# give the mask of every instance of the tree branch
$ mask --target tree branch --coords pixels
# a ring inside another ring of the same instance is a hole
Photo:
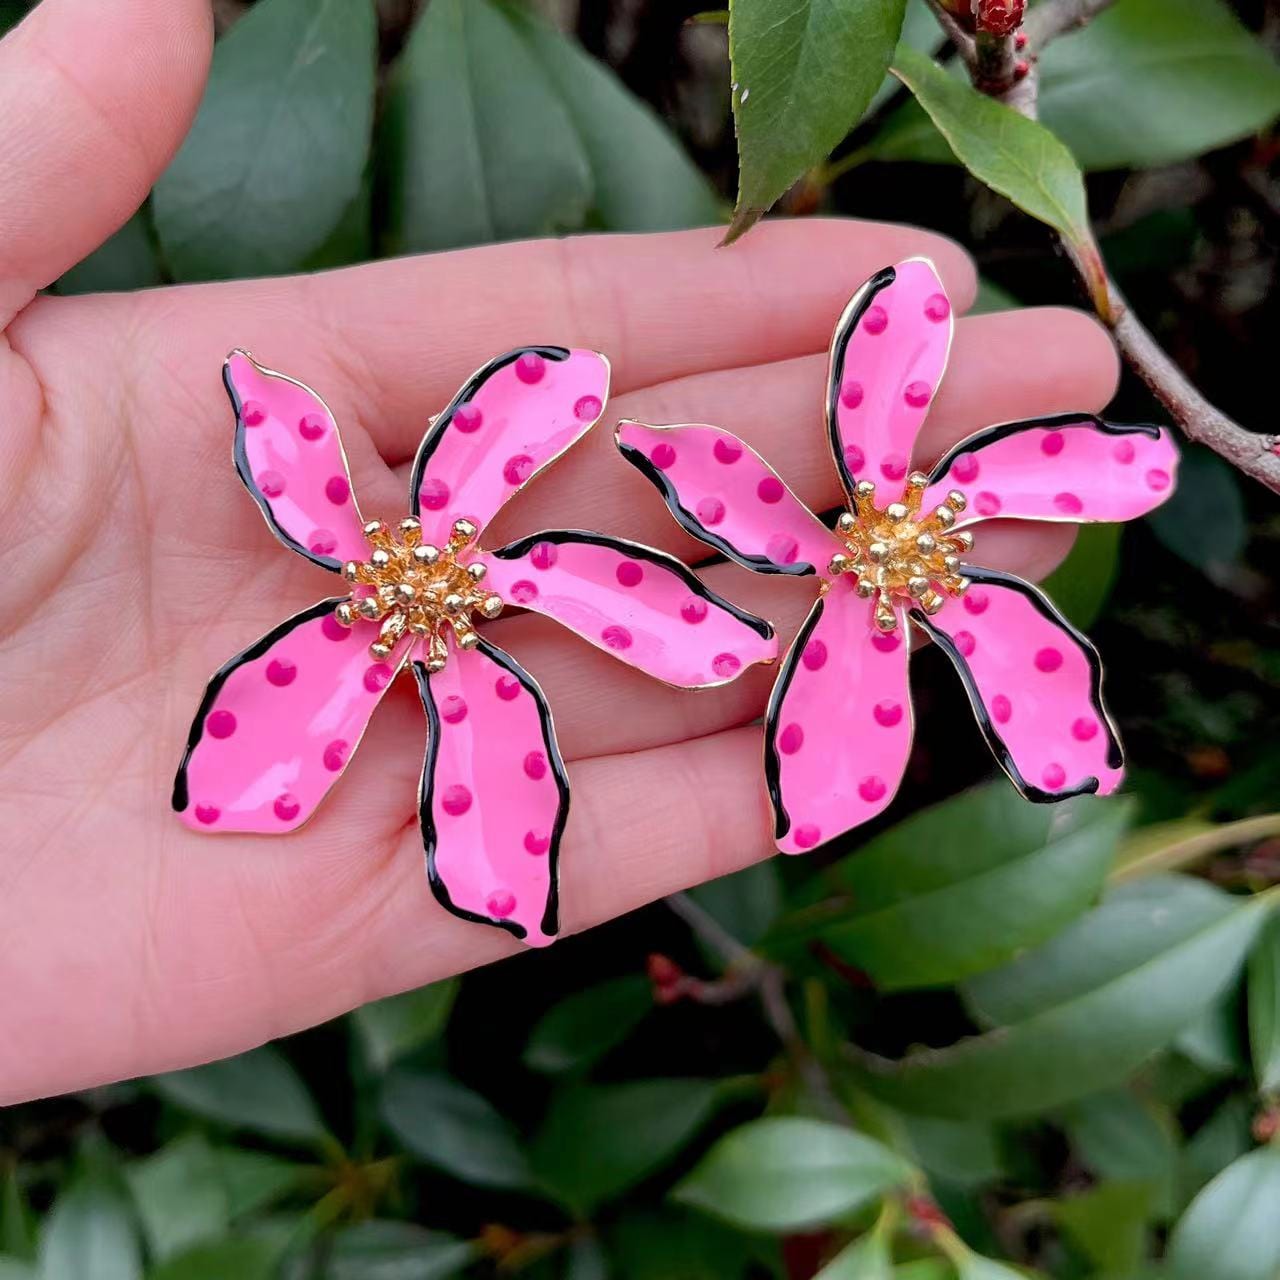
[[[1024,25],[1028,40],[1030,53],[1037,53],[1057,37],[1083,26],[1112,4],[1115,0],[1047,0],[1031,11]]]
[[[972,75],[977,68],[977,49],[974,37],[961,26],[951,12],[938,0],[925,0],[939,24]]]

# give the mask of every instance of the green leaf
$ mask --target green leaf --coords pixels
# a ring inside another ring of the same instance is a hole
[[[1248,1049],[1246,1044],[1242,992],[1238,986],[1233,985],[1196,1020],[1180,1033],[1173,1044],[1177,1051],[1208,1072],[1221,1076],[1247,1075],[1249,1070]]]
[[[357,1008],[350,1017],[368,1061],[375,1071],[383,1073],[398,1060],[440,1037],[445,1029],[460,987],[459,979],[449,979]]]
[[[1053,1216],[1073,1244],[1105,1275],[1127,1275],[1137,1268],[1146,1255],[1153,1204],[1153,1187],[1147,1183],[1105,1182],[1089,1191],[1053,1203]]]
[[[1273,1280],[1280,1267],[1280,1214],[1275,1210],[1280,1201],[1280,1148],[1272,1146],[1253,1151],[1230,1165],[1201,1191],[1175,1228],[1170,1241],[1168,1260],[1170,1275],[1179,1280]]]
[[[1250,955],[1248,966],[1248,1011],[1249,1033],[1252,1060],[1259,1091],[1263,1093],[1280,1093],[1280,917],[1274,917],[1262,931]]]
[[[200,280],[285,272],[298,266],[328,239],[358,194],[369,151],[374,104],[376,32],[372,0],[259,0],[217,45],[205,98],[187,140],[154,189],[154,216],[165,259],[177,280]]]
[[[633,1209],[619,1220],[611,1232],[610,1252],[620,1274],[628,1280],[724,1280],[731,1277],[779,1274],[776,1243],[736,1231],[704,1215],[668,1205],[659,1210]]]
[[[688,891],[688,895],[734,937],[748,947],[755,945],[778,918],[783,904],[783,889],[774,860],[765,860],[739,871],[705,883]]]
[[[40,1280],[37,1272],[30,1264],[15,1258],[0,1256],[0,1280]],[[2,32],[3,12],[0,8],[0,30]]]
[[[927,1258],[896,1267],[893,1272],[894,1280],[954,1280],[955,1272],[947,1262],[941,1259]]]
[[[1004,783],[967,792],[901,822],[831,868],[819,879],[844,897],[797,914],[765,946],[819,940],[886,990],[943,985],[995,967],[1029,946],[1045,940],[1085,910],[1100,893],[1118,841],[1130,817],[1130,807],[1122,802],[1082,797],[1051,808],[1026,802]],[[989,838],[974,840],[973,832],[991,833]]]
[[[199,1245],[169,1259],[150,1273],[150,1280],[231,1280],[272,1280],[279,1260],[279,1247],[268,1240],[245,1238],[225,1240]]]
[[[0,1173],[0,1254],[26,1260],[34,1258],[36,1249],[35,1221],[18,1174],[17,1166],[13,1165]]]
[[[903,27],[905,0],[730,0],[729,46],[734,85],[732,100],[737,135],[740,173],[737,203],[729,240],[744,232],[808,170],[824,160],[864,114],[881,84]]]
[[[556,1093],[533,1145],[532,1161],[540,1182],[567,1206],[584,1216],[659,1170],[687,1145],[715,1111],[724,1094],[717,1082],[694,1079],[653,1079],[610,1085],[573,1084]]]
[[[1169,877],[1121,886],[1101,905],[1052,940],[1009,965],[966,985],[969,1004],[995,1029],[946,1048],[914,1052],[897,1062],[858,1052],[854,1061],[865,1087],[901,1109],[965,1118],[991,1118],[1035,1113],[1117,1084],[1194,1020],[1232,983],[1267,912],[1269,898],[1236,899],[1197,881]]]
[[[1241,557],[1248,539],[1248,522],[1242,493],[1233,468],[1207,448],[1185,448],[1182,456],[1177,487],[1169,501],[1149,514],[1146,521],[1161,542],[1183,560],[1206,573],[1229,567]]]
[[[971,1253],[966,1253],[959,1258],[956,1265],[958,1280],[1026,1280],[1026,1273],[998,1261]]]
[[[1056,230],[1090,286],[1090,292],[1103,310],[1107,299],[1104,271],[1089,222],[1083,177],[1071,153],[1047,128],[986,96],[949,74],[926,55],[905,47],[899,49],[893,71],[910,89],[967,170],[1030,215]]]
[[[323,1144],[329,1136],[308,1090],[286,1058],[273,1047],[263,1047],[248,1053],[184,1071],[155,1076],[149,1083],[170,1103],[234,1129],[242,1129],[273,1138],[307,1144]]]
[[[907,0],[900,42],[929,56],[935,55],[946,42],[946,36],[925,0]],[[902,90],[901,82],[891,74],[886,74],[868,106],[866,116],[881,108],[894,94]]]
[[[1166,1217],[1172,1215],[1178,1155],[1172,1118],[1129,1092],[1115,1091],[1084,1099],[1067,1107],[1060,1120],[1075,1152],[1087,1168],[1101,1179],[1126,1184],[1145,1183],[1157,1192],[1152,1207]]]
[[[524,1054],[524,1064],[534,1070],[554,1074],[585,1070],[624,1040],[654,1006],[649,981],[644,976],[626,976],[575,993],[551,1008],[534,1027]]]
[[[375,1220],[358,1224],[339,1232],[333,1242],[323,1280],[441,1280],[461,1273],[477,1256],[476,1246],[446,1233],[428,1230],[409,1222]]]
[[[1005,1172],[995,1129],[988,1125],[929,1116],[904,1114],[900,1118],[916,1162],[929,1173],[959,1187],[970,1188],[998,1181]]]
[[[1085,630],[1094,623],[1108,600],[1119,569],[1119,556],[1125,526],[1116,522],[1080,525],[1074,546],[1064,562],[1040,585],[1073,624]]]
[[[42,1228],[39,1253],[39,1276],[44,1280],[141,1280],[143,1273],[141,1247],[136,1226],[126,1196],[113,1179],[98,1171],[80,1177],[59,1195]]]
[[[220,1179],[227,1195],[228,1210],[232,1220],[261,1209],[315,1181],[321,1170],[257,1151],[235,1148],[225,1148],[214,1151],[214,1156]]]
[[[1183,1152],[1180,1189],[1184,1200],[1189,1200],[1229,1165],[1249,1151],[1254,1145],[1252,1133],[1253,1107],[1249,1098],[1241,1094],[1233,1094],[1222,1103],[1187,1142]]]
[[[156,1154],[128,1165],[124,1171],[153,1259],[163,1260],[201,1241],[225,1236],[230,1224],[228,1197],[215,1154],[201,1134],[189,1134],[168,1145]]]
[[[784,1232],[826,1224],[904,1184],[911,1176],[911,1166],[875,1140],[840,1126],[798,1116],[760,1119],[735,1130],[719,1140],[689,1176],[673,1192],[677,1199],[748,1229]]]
[[[382,1093],[382,1114],[387,1125],[411,1153],[428,1165],[475,1185],[505,1188],[525,1187],[531,1182],[529,1166],[514,1129],[484,1097],[445,1075],[421,1073],[402,1069],[391,1072]]]
[[[891,1256],[882,1236],[876,1232],[871,1232],[849,1245],[833,1258],[812,1280],[892,1280],[893,1273]]]
[[[152,238],[145,211],[140,211],[97,249],[63,275],[56,284],[56,291],[63,295],[69,295],[141,289],[163,283],[164,277]]]
[[[386,246],[390,252],[451,248],[598,225],[617,230],[658,230],[718,220],[719,208],[710,187],[661,122],[605,69],[568,40],[520,7],[495,0],[432,0],[416,25],[390,79],[378,144],[379,173],[387,216]]]

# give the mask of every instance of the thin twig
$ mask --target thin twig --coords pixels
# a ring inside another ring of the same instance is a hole
[[[1039,52],[1054,39],[1087,24],[1092,19],[1112,4],[1115,0],[1048,0],[1032,10],[1023,26],[1028,38],[1028,52]]]
[[[972,74],[977,66],[977,52],[976,43],[972,35],[965,31],[950,12],[945,8],[939,0],[925,0],[949,40]]]

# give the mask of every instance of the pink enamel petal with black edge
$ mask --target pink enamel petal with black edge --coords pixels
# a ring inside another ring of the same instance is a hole
[[[847,492],[862,478],[875,482],[880,507],[901,497],[917,437],[944,374],[953,334],[952,308],[933,264],[924,258],[912,258],[881,270],[857,291],[837,325],[831,349],[826,412],[829,438],[836,465]]]
[[[367,652],[379,629],[376,623],[359,621],[350,629],[338,625],[332,612],[341,599],[333,597],[294,616],[228,662],[211,680],[190,731],[187,750],[175,780],[172,803],[185,825],[196,831],[275,833],[293,830],[307,821],[345,769],[377,705],[409,652],[407,643],[393,662],[377,662]]]
[[[777,641],[771,625],[712,592],[680,560],[643,545],[590,532],[571,530],[538,533],[482,557],[489,568],[486,583],[509,603],[545,614],[615,657],[673,686],[699,689],[727,683],[752,664],[773,662],[777,655]]]
[[[234,351],[224,363],[224,382],[237,416],[234,453],[237,470],[271,528],[285,545],[325,568],[338,571],[346,560],[365,558],[367,547],[362,531],[363,521],[352,490],[346,457],[334,417],[321,398],[303,384],[257,364],[245,351]]]
[[[1097,650],[1038,589],[1016,577],[994,570],[965,567],[962,571],[972,584],[963,599],[950,602],[931,619],[914,610],[912,620],[946,652],[962,679],[980,727],[1000,765],[1028,799],[1047,803],[1080,794],[1110,794],[1123,780],[1123,754],[1117,732],[1102,698],[1102,665]]]
[[[482,529],[516,492],[573,444],[601,417],[609,393],[610,367],[606,357],[591,350],[532,345],[514,350],[490,361],[469,380],[430,428],[415,459],[410,491],[411,509],[422,521],[426,542],[446,542],[454,520],[465,517]]]
[[[891,802],[898,790],[912,746],[913,721],[908,682],[908,650],[902,626],[887,635],[873,625],[873,603],[858,598],[846,577],[841,577],[817,600],[786,657],[770,699],[765,722],[765,772],[774,813],[777,848],[787,854],[806,853],[880,814]]]
[[[1120,522],[1142,517],[1163,503],[1173,492],[1179,461],[1178,450],[1167,432],[1150,425],[1114,425],[1088,414],[1071,414],[992,427],[960,442],[934,466],[922,505],[925,512],[934,509],[953,488],[965,492],[969,505],[957,521],[957,527],[995,517],[1077,522]]]
[[[652,426],[626,419],[618,424],[614,438],[623,456],[656,486],[676,520],[687,532],[743,566],[764,573],[806,575],[825,572],[831,556],[844,548],[756,452],[728,431],[705,425]]]
[[[429,883],[444,908],[465,919],[502,928],[533,947],[549,944],[558,932],[557,856],[570,802],[567,775],[556,742],[550,714],[539,686],[510,656],[483,639],[474,651],[462,651],[452,644],[445,669],[430,676],[419,658],[412,663],[428,721],[428,744],[419,804]]]

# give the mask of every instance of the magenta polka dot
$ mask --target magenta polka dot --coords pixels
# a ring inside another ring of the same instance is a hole
[[[1046,766],[1042,775],[1043,784],[1048,790],[1055,791],[1060,789],[1066,781],[1066,772],[1062,765],[1055,762]]]
[[[847,471],[853,475],[859,475],[866,462],[864,451],[854,443],[844,446],[843,457]]]
[[[705,526],[715,526],[723,520],[726,510],[724,502],[716,496],[705,496],[698,501],[695,508],[695,514],[700,522]]]
[[[323,753],[323,763],[326,769],[332,772],[338,772],[344,767],[349,753],[349,744],[344,740],[338,739],[328,744]]]
[[[548,769],[548,763],[544,753],[537,751],[531,751],[524,756],[523,765],[524,772],[531,780],[538,781],[545,777]]]
[[[593,421],[600,415],[603,406],[601,400],[593,395],[586,395],[579,398],[574,405],[575,416],[581,421]]]
[[[254,401],[245,401],[241,408],[241,419],[247,427],[259,426],[267,417],[265,408],[261,403]]]
[[[644,579],[644,571],[641,565],[631,560],[624,560],[617,565],[615,572],[616,578],[620,585],[629,588],[637,586]]]
[[[924,304],[924,313],[927,319],[936,323],[946,320],[950,313],[951,307],[948,299],[945,294],[937,293],[930,296]]]
[[[419,498],[421,506],[429,510],[438,511],[445,507],[450,497],[450,489],[447,483],[438,478],[430,477],[424,480],[419,491]]]
[[[229,737],[236,731],[237,721],[233,713],[224,709],[212,711],[206,721],[206,728],[209,735],[216,739],[225,739]]]
[[[959,653],[966,658],[972,655],[976,647],[976,641],[972,633],[963,630],[955,633],[952,639]]]
[[[606,647],[615,651],[623,651],[631,647],[633,641],[633,637],[628,629],[619,625],[609,625],[602,631],[601,638]]]
[[[776,504],[782,499],[785,489],[782,481],[775,476],[767,475],[759,481],[757,488],[757,495],[761,501],[767,504]]]
[[[858,787],[859,794],[863,800],[869,803],[877,802],[885,796],[887,789],[885,782],[879,777],[874,775],[863,778]]]
[[[514,486],[524,483],[534,471],[534,460],[529,454],[518,454],[508,459],[503,468],[503,476],[508,484]]]
[[[1047,456],[1056,456],[1062,452],[1065,444],[1065,439],[1062,433],[1058,431],[1050,431],[1045,434],[1041,441],[1041,450]]]
[[[997,723],[1004,724],[1010,720],[1012,712],[1012,706],[1008,697],[1001,694],[993,698],[991,704],[991,711],[992,717]]]
[[[888,314],[882,306],[874,305],[866,311],[861,325],[869,334],[878,335],[884,332],[888,324]]]
[[[974,498],[974,507],[977,513],[985,517],[989,517],[997,515],[1001,509],[1002,503],[998,496],[989,491],[979,491]]]
[[[737,673],[741,667],[741,661],[735,654],[724,652],[715,656],[712,661],[712,668],[715,674],[723,678],[729,677]]]
[[[472,802],[472,792],[463,784],[452,784],[443,789],[441,796],[441,806],[446,814],[453,816],[459,816],[465,813],[470,809]]]
[[[530,561],[534,568],[540,570],[547,570],[554,566],[558,558],[558,548],[554,543],[543,541],[537,543],[531,548]]]
[[[791,755],[799,751],[804,742],[804,735],[803,728],[797,723],[790,723],[783,728],[778,735],[777,740],[778,750],[784,754]]]
[[[696,596],[691,596],[683,602],[680,611],[681,617],[687,623],[695,625],[705,620],[708,615],[709,607],[706,601]]]
[[[660,470],[665,470],[672,466],[676,460],[676,451],[670,443],[663,441],[655,445],[650,454],[650,460],[654,466]]]
[[[858,381],[848,381],[842,386],[840,399],[843,406],[850,409],[857,409],[864,400],[864,389]]]
[[[920,408],[928,404],[931,397],[932,391],[928,383],[921,381],[914,381],[906,386],[903,393],[904,399],[909,406]]]
[[[322,633],[326,639],[336,642],[344,641],[348,639],[352,633],[349,629],[342,626],[332,614],[327,614],[322,621]]]
[[[323,437],[329,425],[323,416],[316,414],[310,414],[303,417],[299,423],[299,433],[303,439],[313,442]]]
[[[508,702],[517,698],[521,691],[522,686],[516,678],[510,675],[501,675],[495,683],[495,691],[500,699]]]
[[[1079,515],[1083,510],[1083,502],[1076,494],[1064,491],[1055,495],[1053,499],[1054,506],[1057,511],[1066,515]]]
[[[908,462],[904,455],[888,455],[881,461],[880,471],[887,480],[896,481],[903,479],[907,472]]]
[[[827,645],[820,639],[815,638],[808,641],[802,653],[802,662],[809,671],[818,671],[825,665],[828,655]]]
[[[718,462],[727,465],[731,465],[740,459],[744,451],[742,444],[736,440],[726,437],[718,437],[715,441],[713,448],[713,455]]]
[[[283,822],[291,822],[297,817],[300,811],[300,803],[294,794],[286,792],[279,795],[274,801],[273,808],[276,817]]]
[[[468,403],[458,406],[455,410],[452,417],[452,424],[459,431],[465,434],[473,433],[479,429],[483,421],[483,413],[476,405]]]
[[[1040,649],[1035,656],[1035,665],[1038,670],[1044,673],[1054,673],[1062,666],[1063,656],[1060,650],[1052,647],[1046,647]]]
[[[951,473],[959,483],[971,483],[978,477],[980,466],[977,457],[970,453],[960,453],[955,459],[951,468]]]
[[[1112,452],[1116,461],[1123,465],[1131,464],[1135,460],[1136,452],[1133,442],[1129,440],[1121,440],[1115,444]]]
[[[327,481],[325,491],[327,499],[335,505],[344,505],[350,497],[350,484],[344,476],[334,475]]]
[[[895,726],[900,723],[903,717],[903,708],[898,702],[891,700],[884,700],[876,704],[873,710],[873,714],[877,724],[886,728]]]
[[[766,542],[765,551],[767,558],[777,564],[789,565],[794,563],[798,557],[799,546],[797,540],[789,534],[779,533],[771,536]]]
[[[328,556],[332,555],[338,543],[335,536],[330,530],[318,529],[311,532],[308,542],[309,549],[313,554],[321,556]]]
[[[891,652],[897,649],[902,642],[896,630],[892,632],[872,632],[871,639],[873,647],[883,653]]]
[[[518,358],[515,365],[517,376],[521,382],[531,385],[540,382],[546,374],[546,360],[540,354],[533,352],[526,352]]]
[[[271,500],[278,497],[285,493],[286,485],[285,478],[280,472],[273,470],[268,470],[261,473],[257,478],[258,487],[262,494]]]
[[[390,682],[394,673],[393,668],[385,663],[377,663],[369,667],[364,673],[363,682],[367,691],[374,693],[380,692],[385,689]]]
[[[1091,717],[1080,717],[1073,722],[1071,731],[1074,738],[1078,741],[1084,742],[1092,740],[1097,734],[1099,727],[1098,721]]]
[[[809,849],[817,845],[820,839],[820,830],[818,826],[811,823],[797,825],[794,834],[794,842],[799,848]]]
[[[526,851],[532,855],[539,856],[547,853],[550,847],[550,837],[546,832],[531,830],[525,833],[523,842]]]
[[[1172,482],[1169,473],[1159,468],[1149,470],[1146,474],[1146,481],[1149,488],[1157,492],[1166,490]]]
[[[297,674],[297,667],[290,659],[273,659],[268,665],[266,671],[266,677],[269,683],[277,687],[284,687],[292,683]]]
[[[447,723],[456,724],[464,720],[468,712],[468,708],[464,699],[458,695],[448,695],[442,701],[440,705],[441,716]]]
[[[509,919],[516,909],[516,900],[513,894],[507,891],[499,891],[490,895],[486,902],[486,908],[491,916],[496,919]]]
[[[510,588],[511,598],[518,604],[527,604],[538,596],[538,588],[531,580],[521,579],[512,584]]]
[[[990,596],[986,591],[979,588],[975,588],[968,591],[963,598],[964,609],[972,615],[977,616],[985,612],[990,603]]]
[[[197,821],[204,825],[211,825],[217,821],[220,816],[220,809],[214,806],[205,804],[196,804],[194,811]]]

